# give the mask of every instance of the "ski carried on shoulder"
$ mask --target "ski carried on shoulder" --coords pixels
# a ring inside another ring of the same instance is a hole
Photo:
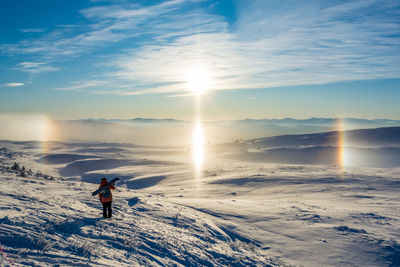
[[[92,192],[92,196],[94,196],[100,193],[103,193],[104,190],[110,186],[115,184],[118,180],[121,180],[119,179],[121,178],[117,177],[113,179],[106,184],[102,186],[98,189],[96,191]]]

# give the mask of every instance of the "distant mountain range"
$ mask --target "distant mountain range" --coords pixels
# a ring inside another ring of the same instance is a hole
[[[252,144],[266,148],[289,146],[328,146],[326,145],[335,146],[342,145],[370,147],[394,145],[400,145],[400,127],[385,127],[383,128],[350,130],[341,132],[337,131],[297,135],[286,135],[271,137],[256,139],[248,141],[249,144]]]
[[[282,119],[254,119],[232,120],[204,121],[203,126],[207,142],[216,143],[222,143],[231,142],[237,139],[247,140],[281,135],[302,134],[340,130],[349,130],[371,128],[400,126],[400,120],[380,119],[373,119],[373,120],[353,118],[317,118],[301,119],[286,118]],[[166,138],[176,139],[180,135],[178,139],[183,140],[193,129],[193,121],[170,119],[138,118],[132,119],[90,119],[75,121],[70,121],[74,123],[81,123],[87,125],[93,125],[105,127],[116,127],[118,124],[124,127],[129,127],[143,129],[152,129],[147,134],[149,136],[154,133],[161,133]]]
[[[295,119],[291,118],[275,119],[254,119],[232,120],[227,120],[205,121],[205,123],[244,123],[271,124],[294,125],[292,124],[315,125],[329,125],[336,124],[339,122],[346,124],[371,125],[384,127],[385,126],[400,126],[400,120],[380,119],[371,119],[373,120],[354,118],[316,118],[312,117],[307,119]],[[80,120],[81,121],[88,121],[111,122],[120,122],[143,123],[192,123],[191,121],[185,120],[180,120],[168,118],[164,119],[148,118],[117,119],[97,119],[89,118]]]
[[[241,149],[233,154],[229,157],[241,160],[258,162],[273,163],[306,164],[322,164],[351,166],[384,167],[400,167],[400,127],[386,127],[384,128],[351,130],[347,131],[335,131],[309,134],[293,135],[284,135],[243,141],[235,144]]]
[[[71,120],[52,120],[50,126],[42,128],[43,121],[37,125],[25,120],[16,120],[0,121],[0,140],[19,140],[23,141],[30,140],[73,141],[120,142],[141,145],[188,145],[192,144],[195,122],[186,120],[147,118],[133,118],[131,119],[93,119]],[[250,140],[275,136],[301,134],[309,134],[321,132],[326,132],[384,127],[400,127],[400,120],[380,119],[371,120],[354,118],[318,118],[300,119],[286,118],[284,119],[254,119],[232,120],[203,121],[202,125],[205,142],[210,144],[231,143],[237,140]]]
[[[145,118],[141,118],[123,119],[97,119],[90,118],[86,119],[82,119],[78,121],[84,121],[111,122],[120,122],[143,123],[187,123],[188,121],[179,120],[166,118],[166,119]]]

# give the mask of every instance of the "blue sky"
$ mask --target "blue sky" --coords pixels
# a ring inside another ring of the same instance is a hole
[[[145,117],[191,119],[194,115],[194,97],[188,87],[195,82],[207,79],[207,93],[201,97],[203,119],[281,118],[336,117],[382,118],[400,119],[400,109],[397,101],[400,97],[400,1],[278,1],[256,0],[211,1],[195,0],[141,1],[103,1],[3,0],[0,4],[0,114],[45,114],[58,119]]]

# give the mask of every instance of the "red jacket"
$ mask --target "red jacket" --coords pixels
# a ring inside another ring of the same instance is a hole
[[[99,193],[99,198],[102,203],[104,202],[108,202],[112,201],[112,195],[111,190],[115,190],[115,189],[114,185],[111,185],[107,187],[110,189],[110,196],[107,198],[103,198],[103,197],[102,193]],[[99,188],[107,184],[107,182],[101,182]]]

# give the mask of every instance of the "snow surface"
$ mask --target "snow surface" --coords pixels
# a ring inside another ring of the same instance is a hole
[[[300,165],[254,162],[232,159],[231,155],[239,153],[237,147],[208,147],[207,159],[201,171],[197,173],[191,162],[190,150],[186,147],[147,147],[113,143],[66,143],[16,142],[2,141],[0,145],[0,240],[2,265],[40,265],[80,266],[97,265],[120,266],[291,266],[400,266],[400,168],[375,168],[357,167],[343,169],[332,165]],[[109,178],[122,177],[113,194],[113,219],[103,219],[101,205],[97,197],[90,196],[103,176]],[[21,178],[20,172],[9,169],[15,162],[33,172]]]

